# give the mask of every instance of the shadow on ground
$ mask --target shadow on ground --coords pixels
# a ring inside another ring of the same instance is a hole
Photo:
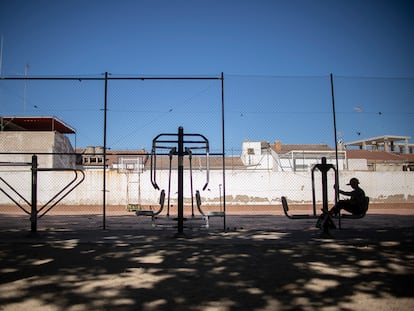
[[[210,231],[191,231],[184,237],[175,237],[175,230],[149,231],[114,230],[44,231],[34,237],[21,230],[2,230],[0,242],[1,247],[0,254],[0,310],[202,310],[409,310],[414,308],[414,262],[413,227],[404,227],[399,229],[386,228],[338,230],[332,232],[334,238],[322,238],[316,229],[298,230],[238,230],[230,232]]]

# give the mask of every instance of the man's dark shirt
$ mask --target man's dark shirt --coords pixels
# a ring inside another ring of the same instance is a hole
[[[350,196],[350,202],[351,204],[362,208],[363,207],[365,206],[365,192],[360,188],[358,187],[352,191],[348,192],[340,190],[339,192],[344,195]]]

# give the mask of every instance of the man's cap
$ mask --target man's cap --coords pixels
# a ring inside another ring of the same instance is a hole
[[[354,183],[359,184],[359,180],[356,178],[351,178],[348,184],[346,185],[350,185]]]

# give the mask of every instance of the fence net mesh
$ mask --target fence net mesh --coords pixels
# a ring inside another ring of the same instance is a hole
[[[184,156],[184,195],[185,213],[199,215],[195,195],[200,190],[202,212],[216,212],[226,210],[227,214],[282,214],[280,196],[286,196],[293,207],[312,213],[312,188],[316,190],[316,204],[321,205],[321,182],[319,172],[315,172],[316,180],[312,185],[312,167],[324,156],[335,166],[335,134],[340,147],[347,143],[385,135],[399,135],[410,138],[414,131],[414,113],[411,101],[414,94],[414,78],[356,77],[332,76],[274,76],[228,75],[206,79],[120,79],[125,77],[109,75],[108,80],[71,77],[67,79],[33,79],[17,78],[0,80],[1,125],[0,214],[24,215],[30,208],[32,192],[31,183],[32,154],[36,154],[39,168],[70,168],[85,171],[85,179],[78,187],[64,197],[44,218],[56,215],[98,215],[106,217],[111,226],[122,226],[121,216],[133,218],[136,224],[150,223],[150,218],[138,219],[133,212],[137,209],[157,210],[162,188],[168,193],[164,204],[172,214],[176,212],[177,200],[177,155],[170,161],[168,153],[176,146],[175,137],[157,157],[157,176],[162,187],[155,189],[151,183],[151,152],[153,139],[161,134],[176,134],[180,125],[187,134],[201,134],[209,140],[209,156],[206,160],[206,151],[193,148],[191,162],[188,153]],[[356,174],[379,203],[412,203],[411,187],[412,148],[402,141],[391,145],[393,154],[398,153],[401,158],[388,165],[386,172],[379,172],[373,161],[351,170],[347,156],[342,154],[338,169],[340,186],[345,189],[347,179]],[[70,183],[75,173],[71,171],[38,171],[37,204],[39,209]],[[37,126],[28,124],[19,127],[15,121],[17,117],[42,118],[57,119],[75,133],[64,133],[52,122],[40,131],[26,130]],[[333,186],[335,179],[333,172],[328,172],[329,204],[334,202]],[[387,187],[386,194],[382,196],[374,191],[379,187]],[[376,174],[386,174],[386,181],[379,182]],[[220,226],[221,218],[212,219],[212,224]],[[228,227],[236,226],[229,217]],[[104,144],[106,161],[104,170]],[[90,226],[103,226],[93,222]]]

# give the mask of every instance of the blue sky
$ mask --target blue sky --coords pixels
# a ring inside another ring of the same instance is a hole
[[[0,0],[0,33],[3,37],[2,76],[24,75],[26,63],[29,76],[100,76],[104,71],[116,76],[219,76],[222,71],[225,75],[226,145],[228,149],[240,149],[243,140],[280,140],[285,143],[325,143],[334,146],[329,74],[334,73],[338,131],[341,137],[346,141],[387,134],[414,136],[414,4],[410,1],[353,0],[347,1],[267,1],[263,0],[123,1],[48,1]],[[209,137],[215,147],[220,146],[220,86],[218,81],[197,82],[168,82],[133,84],[117,82],[110,84],[108,146],[114,148],[148,148],[155,134],[174,131],[180,124],[192,132],[200,132]],[[60,84],[55,82],[47,84],[30,81],[25,85],[21,82],[0,81],[0,115],[56,115],[77,129],[76,146],[102,145],[102,82]]]

